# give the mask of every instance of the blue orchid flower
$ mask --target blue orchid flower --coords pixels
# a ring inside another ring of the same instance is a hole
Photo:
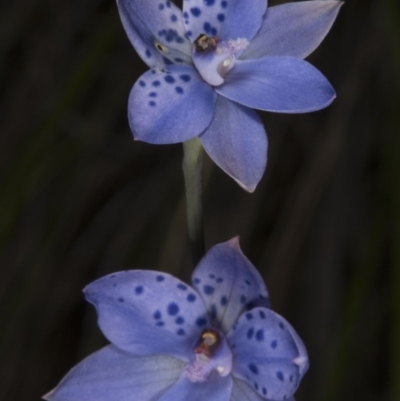
[[[303,113],[321,109],[329,105],[335,97],[334,89],[320,72],[303,59],[317,47],[330,29],[343,2],[337,1],[311,1],[291,3],[267,8],[267,0],[183,0],[183,12],[168,0],[118,0],[118,6],[123,25],[132,44],[142,59],[151,69],[140,77],[133,87],[129,97],[128,111],[129,123],[135,139],[154,144],[167,144],[184,142],[198,135],[205,150],[217,165],[249,192],[254,191],[265,170],[267,158],[267,139],[262,122],[252,108],[281,113]]]
[[[50,401],[129,401],[133,399],[143,401],[243,401],[294,400],[292,396],[308,368],[307,352],[301,340],[288,322],[269,308],[269,296],[260,274],[240,250],[238,238],[217,245],[210,249],[196,268],[192,277],[192,287],[166,273],[151,271],[135,270],[111,274],[92,283],[84,290],[87,300],[96,306],[100,329],[112,344],[89,356],[69,372],[57,387],[43,398]]]

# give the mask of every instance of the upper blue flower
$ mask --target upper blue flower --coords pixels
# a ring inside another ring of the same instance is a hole
[[[192,287],[166,273],[136,270],[112,274],[90,284],[84,291],[87,298],[97,308],[99,327],[112,344],[91,355],[71,370],[56,388],[43,398],[50,401],[188,401],[245,401],[290,400],[308,367],[308,358],[304,345],[294,330],[286,320],[269,309],[269,299],[267,290],[257,270],[241,252],[237,238],[212,247],[200,262],[192,276]]]
[[[118,0],[119,11],[124,27],[131,42],[143,60],[152,69],[140,77],[131,91],[128,108],[130,127],[136,139],[155,144],[177,143],[198,136],[204,148],[215,163],[247,190],[253,192],[265,169],[267,157],[267,138],[260,117],[250,108],[283,113],[302,113],[321,109],[329,105],[336,96],[333,88],[322,74],[303,59],[317,47],[330,29],[342,3],[338,1],[311,1],[291,3],[267,8],[267,0],[183,0],[183,13],[169,0]]]

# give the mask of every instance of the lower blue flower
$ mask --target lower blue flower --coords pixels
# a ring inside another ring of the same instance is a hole
[[[288,322],[269,308],[268,292],[257,270],[241,252],[237,238],[228,242],[217,245],[210,249],[193,272],[192,287],[166,273],[136,270],[112,274],[90,284],[84,291],[88,301],[94,304],[97,310],[99,326],[112,344],[91,355],[71,370],[56,388],[43,398],[50,401],[129,401],[133,399],[143,401],[241,401],[290,400],[308,368],[308,356],[303,343]]]

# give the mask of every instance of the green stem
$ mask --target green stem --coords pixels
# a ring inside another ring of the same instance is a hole
[[[199,139],[196,137],[183,143],[184,154],[182,166],[184,175],[186,195],[187,214],[188,228],[193,262],[195,266],[205,253],[202,208],[202,192],[203,170],[204,159],[203,156],[203,149]]]

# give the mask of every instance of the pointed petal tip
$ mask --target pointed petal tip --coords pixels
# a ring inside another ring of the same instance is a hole
[[[291,361],[295,364],[300,367],[303,367],[308,364],[308,358],[305,356],[300,356],[295,358]]]

